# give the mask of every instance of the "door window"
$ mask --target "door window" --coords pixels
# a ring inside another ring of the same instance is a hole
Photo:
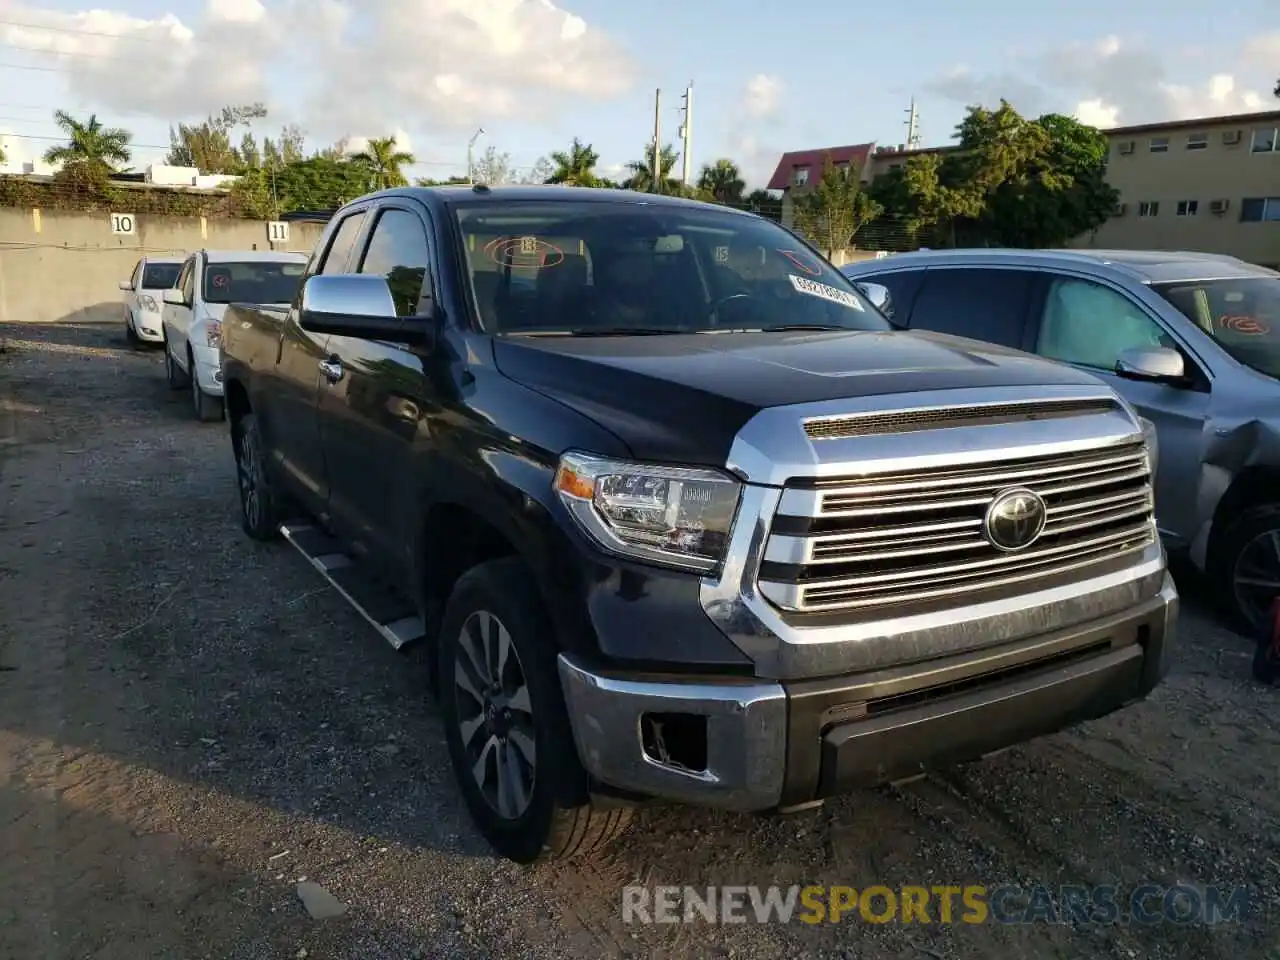
[[[889,291],[889,302],[885,314],[892,320],[901,325],[906,326],[912,307],[912,303],[924,275],[924,270],[909,270],[876,275],[860,276],[855,280],[882,285]]]
[[[1135,347],[1176,347],[1176,343],[1140,306],[1121,294],[1095,282],[1075,278],[1059,277],[1053,281],[1045,301],[1035,351],[1046,358],[1113,372],[1121,351]]]
[[[184,269],[184,276],[182,282],[182,288],[184,301],[189,306],[193,305],[194,301],[194,280],[196,261],[194,258],[188,261]]]
[[[139,282],[141,274],[141,270],[144,260],[139,260],[135,267],[130,281],[131,287],[135,290],[139,289]]]
[[[345,217],[337,228],[320,269],[320,274],[338,274],[347,272],[351,254],[366,215],[363,211]]]
[[[1013,348],[1022,348],[1032,285],[1035,275],[1029,271],[973,268],[940,269],[934,268],[925,274],[924,282],[911,314],[910,327],[965,337]]]
[[[182,291],[185,296],[189,286],[188,282],[191,274],[193,261],[188,259],[182,266],[178,277],[174,285],[178,289]]]
[[[397,315],[403,317],[419,314],[419,304],[430,267],[430,251],[422,221],[412,213],[397,209],[388,209],[381,214],[376,223],[359,269],[359,273],[380,275],[386,278],[394,300]]]

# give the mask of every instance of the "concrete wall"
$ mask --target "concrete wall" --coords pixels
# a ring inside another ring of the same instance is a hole
[[[264,221],[142,215],[137,217],[133,235],[114,235],[108,213],[71,213],[0,207],[0,322],[122,321],[122,295],[117,282],[128,279],[141,256],[180,256],[199,249],[271,250]],[[276,245],[276,249],[310,253],[323,228],[321,224],[291,222],[289,242]]]

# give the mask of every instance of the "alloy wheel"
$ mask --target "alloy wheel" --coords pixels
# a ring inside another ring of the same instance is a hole
[[[516,820],[530,807],[536,775],[536,754],[532,705],[524,670],[508,630],[496,616],[486,611],[476,611],[465,620],[456,645],[454,677],[458,721],[463,747],[471,766],[471,774],[488,804],[503,819]]]
[[[1263,620],[1275,599],[1280,598],[1280,529],[1263,530],[1244,545],[1237,555],[1233,575],[1233,586],[1238,609],[1246,616],[1250,623],[1257,624]]]
[[[253,442],[248,431],[241,430],[238,443],[239,447],[237,462],[238,478],[245,519],[249,526],[256,528],[261,517],[261,505],[260,492],[258,484],[256,447]]]

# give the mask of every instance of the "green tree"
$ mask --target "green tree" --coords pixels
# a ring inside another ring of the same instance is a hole
[[[586,187],[596,187],[600,185],[600,178],[595,174],[594,167],[599,161],[599,155],[590,143],[584,144],[575,136],[568,151],[557,151],[550,154],[553,170],[546,183]]]
[[[429,178],[419,178],[415,180],[415,186],[426,187],[458,185],[466,185],[470,184],[470,180],[466,177],[460,176],[452,176],[444,180]]]
[[[648,145],[642,155],[644,159],[626,164],[626,168],[631,174],[622,184],[623,188],[643,192],[654,192],[668,194],[677,194],[681,185],[672,175],[679,156],[673,145],[667,145],[661,148],[658,160],[659,169],[655,172],[652,146]]]
[[[255,168],[247,170],[231,188],[232,196],[242,214],[259,219],[267,219],[284,212],[333,209],[368,192],[370,172],[367,165],[326,157],[312,157],[277,168]]]
[[[539,157],[535,162],[520,178],[520,183],[528,185],[542,185],[548,183],[554,169],[552,162],[546,157]]]
[[[781,222],[782,206],[781,197],[776,195],[765,189],[757,188],[749,193],[744,200],[745,209],[749,211],[777,222]]]
[[[48,163],[71,164],[85,164],[91,167],[103,169],[113,169],[118,165],[127,163],[132,155],[128,147],[131,137],[130,132],[122,128],[105,128],[95,115],[91,114],[87,122],[80,122],[63,110],[57,110],[54,115],[56,124],[68,135],[68,144],[50,147],[43,156]]]
[[[720,158],[710,165],[704,166],[698,179],[698,187],[714,201],[725,204],[742,205],[746,185],[736,164],[726,158]]]
[[[372,189],[379,190],[391,187],[406,186],[408,182],[402,171],[402,167],[413,164],[415,160],[411,153],[399,149],[394,137],[370,138],[365,149],[351,155],[350,162],[364,167],[368,170]]]
[[[201,123],[189,125],[180,123],[176,129],[170,128],[170,149],[165,159],[167,165],[194,167],[207,174],[236,174],[249,167],[256,166],[261,158],[251,134],[244,135],[239,151],[232,142],[232,134],[237,128],[250,126],[252,122],[267,117],[267,108],[261,103],[225,106],[217,115],[210,115]]]
[[[499,152],[495,146],[489,146],[472,164],[471,174],[475,182],[495,186],[511,183],[515,178],[510,154],[506,152]]]
[[[866,224],[876,219],[883,211],[883,206],[862,189],[861,171],[851,163],[837,167],[828,155],[824,161],[823,174],[813,189],[799,195],[795,202],[795,227],[829,256],[848,247],[860,229]]]

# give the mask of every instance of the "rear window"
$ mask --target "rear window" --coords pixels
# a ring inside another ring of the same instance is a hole
[[[179,263],[150,263],[145,266],[141,283],[141,287],[145,289],[166,289],[174,287],[182,267]]]
[[[265,304],[287,304],[293,301],[305,269],[305,264],[300,262],[259,261],[255,262],[221,262],[209,264],[204,271],[203,298],[208,303],[243,302]]]

